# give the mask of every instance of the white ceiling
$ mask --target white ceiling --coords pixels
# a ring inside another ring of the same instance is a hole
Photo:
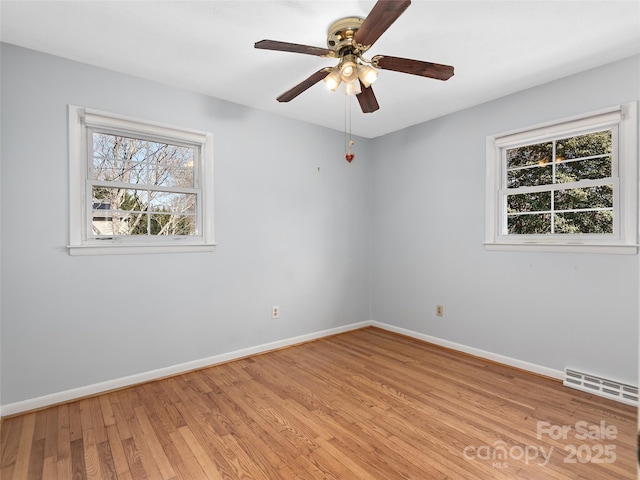
[[[326,47],[326,29],[334,20],[348,16],[366,16],[373,6],[374,0],[324,1],[271,0],[267,1],[12,1],[2,0],[0,15],[2,41],[153,80],[342,131],[345,124],[345,95],[328,91],[321,82],[288,103],[277,103],[276,97],[324,66],[334,66],[338,61],[308,55],[253,49],[255,41],[268,39]],[[373,87],[381,108],[376,113],[362,114],[354,98],[351,130],[354,134],[372,138],[489,100],[632,55],[640,53],[640,3],[636,0],[614,1],[455,1],[416,0],[364,56],[389,55],[453,65],[456,74],[446,82],[383,70]]]

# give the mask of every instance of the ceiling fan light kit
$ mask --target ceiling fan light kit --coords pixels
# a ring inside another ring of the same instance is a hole
[[[376,55],[369,61],[362,56],[411,4],[411,0],[378,0],[366,18],[354,17],[345,17],[334,22],[329,26],[327,36],[327,48],[317,47],[271,40],[262,40],[255,43],[254,48],[290,52],[339,59],[338,66],[323,68],[278,97],[278,102],[289,102],[322,79],[328,89],[335,92],[343,82],[346,95],[355,95],[363,113],[371,113],[378,110],[379,106],[371,85],[378,77],[377,69],[388,70],[442,80],[447,80],[455,73],[452,66],[396,57]],[[351,157],[350,147],[348,153]]]
[[[361,83],[366,89],[378,78],[378,72],[371,66],[358,63],[357,58],[353,55],[349,55],[344,57],[338,66],[334,67],[331,71],[323,80],[328,89],[335,92],[343,81],[345,85],[345,94],[350,95],[356,95],[361,93]]]

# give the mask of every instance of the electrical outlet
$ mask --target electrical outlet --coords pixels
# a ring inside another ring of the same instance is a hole
[[[444,313],[444,309],[442,305],[437,305],[436,308],[436,315],[440,317],[443,317]]]
[[[272,319],[276,319],[279,318],[279,306],[273,306],[272,309]]]

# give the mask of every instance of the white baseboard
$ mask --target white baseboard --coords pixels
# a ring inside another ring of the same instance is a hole
[[[370,325],[386,330],[421,340],[430,343],[462,352],[475,356],[530,372],[561,380],[564,378],[564,371],[557,370],[505,356],[450,341],[398,327],[380,322],[374,321]]]
[[[374,326],[389,331],[455,350],[531,372],[560,380],[564,379],[564,372],[460,344],[428,335],[376,321],[365,321],[340,327],[329,329],[243,349],[189,362],[124,377],[55,393],[0,406],[1,416],[8,416],[44,408],[61,403],[72,401],[82,398],[190,371],[215,365],[301,343],[370,326]]]
[[[9,416],[83,398],[174,375],[231,361],[241,358],[266,352],[357,329],[372,325],[371,321],[366,321],[316,332],[260,345],[180,364],[81,387],[42,396],[0,406],[1,416]]]

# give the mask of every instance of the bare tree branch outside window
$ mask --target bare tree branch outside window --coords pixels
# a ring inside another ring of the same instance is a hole
[[[192,236],[197,234],[197,194],[195,190],[197,179],[196,149],[192,146],[174,145],[161,142],[104,133],[92,133],[93,146],[93,161],[91,167],[93,216],[92,221],[93,236],[141,236],[145,235],[162,236]]]

